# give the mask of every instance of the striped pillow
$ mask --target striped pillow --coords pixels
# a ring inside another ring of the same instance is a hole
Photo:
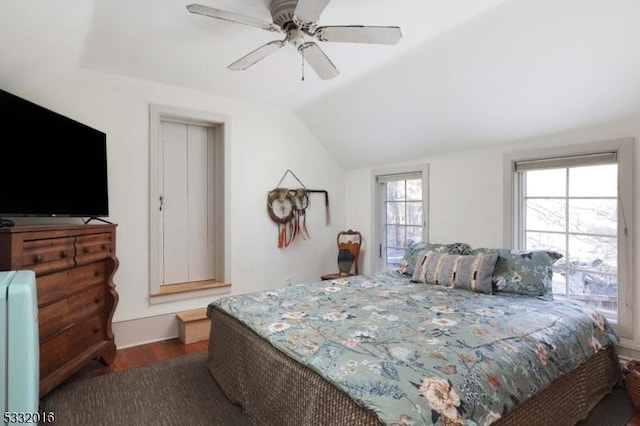
[[[475,255],[459,255],[426,251],[418,261],[412,277],[412,281],[464,289],[483,294],[492,294],[492,276],[498,256],[496,253],[487,253]]]

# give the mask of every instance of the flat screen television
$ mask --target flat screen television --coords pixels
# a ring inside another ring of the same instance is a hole
[[[109,213],[107,167],[106,137],[105,133],[0,89],[0,128],[3,134],[0,150],[0,218],[34,216],[58,216],[96,218],[107,217]]]

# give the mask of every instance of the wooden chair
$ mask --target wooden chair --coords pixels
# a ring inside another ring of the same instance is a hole
[[[338,232],[336,240],[339,254],[341,250],[347,250],[351,253],[352,262],[351,269],[347,272],[342,272],[327,274],[321,276],[321,280],[329,280],[352,275],[359,275],[359,268],[358,263],[360,250],[362,243],[362,236],[360,232],[349,229],[350,230]]]

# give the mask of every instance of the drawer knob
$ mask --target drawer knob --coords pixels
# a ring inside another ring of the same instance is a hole
[[[99,277],[101,274],[100,270],[96,270],[94,273],[95,278],[96,277]]]
[[[84,247],[84,253],[89,253],[91,252],[91,248],[87,246],[88,247]]]
[[[35,255],[34,257],[34,261],[35,263],[39,263],[43,261],[44,259],[45,258],[41,255]]]
[[[98,333],[100,329],[98,326],[95,326],[92,331],[93,331],[94,334]]]
[[[101,245],[102,249],[102,250],[106,250],[108,247],[109,246],[105,243],[104,243]]]
[[[68,256],[68,252],[67,250],[63,250],[61,253],[61,258],[67,258]]]
[[[100,297],[96,297],[94,300],[95,305],[96,304],[99,304],[101,300],[101,298]]]

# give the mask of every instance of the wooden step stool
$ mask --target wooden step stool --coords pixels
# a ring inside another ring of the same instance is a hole
[[[182,343],[187,344],[208,340],[210,331],[210,319],[206,316],[207,308],[192,310],[178,313],[177,316],[179,327],[179,338]]]

